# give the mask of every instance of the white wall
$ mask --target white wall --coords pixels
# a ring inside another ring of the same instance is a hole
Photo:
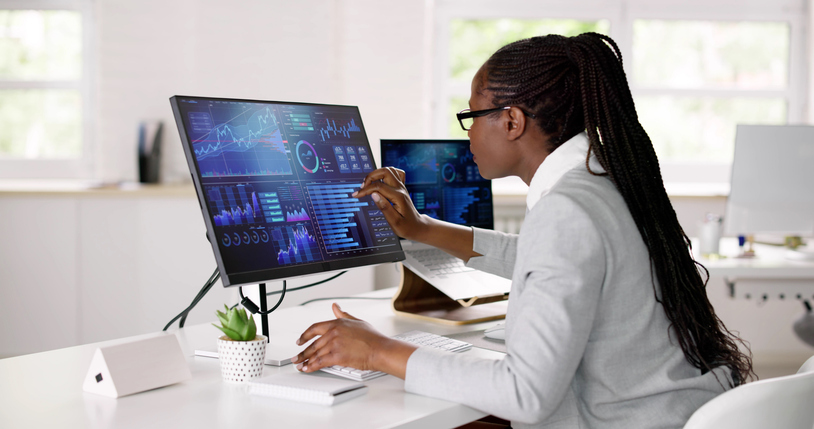
[[[255,99],[315,102],[359,105],[375,154],[379,138],[424,137],[424,74],[425,60],[424,1],[405,2],[362,0],[313,0],[307,1],[253,0],[234,2],[214,0],[140,1],[98,0],[96,11],[99,41],[98,52],[97,122],[96,145],[98,149],[97,176],[105,180],[134,180],[136,176],[135,150],[137,124],[141,119],[164,119],[167,156],[165,178],[170,181],[186,180],[189,175],[168,99],[175,94]]]

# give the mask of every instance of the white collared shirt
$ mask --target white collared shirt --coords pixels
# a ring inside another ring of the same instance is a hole
[[[589,145],[587,137],[585,133],[580,133],[558,147],[550,154],[546,158],[538,168],[531,180],[527,196],[527,210],[531,210],[542,197],[546,195],[555,184],[561,179],[564,174],[580,164],[585,164]],[[598,164],[592,154],[591,166],[594,171],[600,172],[604,171]]]

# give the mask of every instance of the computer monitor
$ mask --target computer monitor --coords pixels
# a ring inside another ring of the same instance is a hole
[[[202,211],[207,233],[225,286],[238,286],[321,272],[403,260],[404,256],[397,237],[370,197],[355,199],[350,194],[359,188],[367,174],[376,168],[358,108],[354,106],[182,96],[173,96],[170,100]]]
[[[814,193],[811,188],[814,183],[814,126],[792,125],[778,126],[756,125],[737,125],[731,180],[731,188],[725,218],[725,232],[731,235],[771,234],[779,235],[814,236]]]
[[[416,208],[421,213],[437,219],[461,225],[490,229],[494,229],[494,220],[491,181],[482,177],[469,148],[469,140],[464,139],[428,140],[404,139],[381,139],[382,164],[399,168],[406,172],[405,185]]]

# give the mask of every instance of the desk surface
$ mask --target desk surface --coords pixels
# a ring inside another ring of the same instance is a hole
[[[245,385],[233,385],[222,382],[218,360],[194,356],[194,349],[213,346],[219,333],[212,325],[204,324],[174,330],[186,355],[193,377],[186,382],[117,399],[113,399],[82,392],[82,382],[97,347],[158,335],[152,334],[80,346],[0,360],[0,428],[50,427],[71,428],[105,427],[128,428],[217,428],[252,427],[259,424],[276,427],[341,428],[409,427],[454,427],[485,416],[482,412],[457,403],[405,393],[403,380],[389,375],[366,382],[370,389],[366,395],[332,407],[327,407],[249,395]],[[450,334],[483,329],[497,322],[459,327],[438,325],[395,316],[387,300],[342,300],[341,304],[344,310],[371,323],[384,334],[393,335],[415,329],[442,334]],[[270,318],[270,334],[273,339],[294,341],[311,323],[332,318],[329,301],[319,301],[300,307],[286,308],[273,313]],[[473,347],[468,354],[497,359],[503,356],[499,353]],[[281,368],[265,366],[264,375],[296,371],[292,364]],[[364,296],[391,297],[395,290],[390,289],[369,293]]]
[[[799,261],[787,259],[785,255],[786,249],[782,247],[759,244],[755,244],[756,258],[735,258],[738,253],[737,239],[731,238],[724,238],[721,242],[720,250],[724,258],[716,259],[700,258],[699,260],[709,271],[711,275],[727,277],[731,279],[741,278],[796,279],[814,279],[814,261]],[[693,240],[693,249],[699,249],[698,241]]]

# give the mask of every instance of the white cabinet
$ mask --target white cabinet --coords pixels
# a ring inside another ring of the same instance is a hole
[[[37,197],[2,197],[0,201],[0,327],[0,357],[4,357],[78,344],[77,309],[79,267],[77,222],[78,204],[76,199]]]

